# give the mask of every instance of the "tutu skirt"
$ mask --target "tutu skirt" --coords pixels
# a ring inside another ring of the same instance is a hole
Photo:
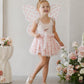
[[[60,45],[59,44],[54,37],[54,35],[52,34],[48,35],[44,36],[46,35],[42,35],[38,38],[34,38],[32,43],[29,49],[29,51],[30,53],[38,55],[38,53],[41,53],[42,56],[52,56],[57,54],[60,50]]]

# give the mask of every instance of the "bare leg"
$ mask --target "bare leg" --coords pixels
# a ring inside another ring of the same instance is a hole
[[[42,68],[48,61],[47,57],[45,56],[41,56],[41,54],[39,54],[39,56],[41,60],[40,62],[36,67],[32,75],[31,74],[32,78],[33,79],[34,79],[36,75]],[[32,80],[28,81],[31,83],[32,83]]]
[[[44,65],[43,70],[43,83],[46,83],[47,76],[48,74],[48,70],[50,57],[46,57],[48,58],[48,62]]]

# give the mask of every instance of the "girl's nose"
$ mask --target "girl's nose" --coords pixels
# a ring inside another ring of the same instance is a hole
[[[49,8],[45,7],[45,11],[46,10]]]

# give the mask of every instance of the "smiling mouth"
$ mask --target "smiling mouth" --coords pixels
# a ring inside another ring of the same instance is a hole
[[[48,12],[48,10],[44,10],[44,12]]]

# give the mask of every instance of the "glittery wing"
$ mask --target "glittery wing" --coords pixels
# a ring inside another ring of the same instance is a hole
[[[39,16],[39,14],[35,7],[30,5],[24,5],[23,8],[23,12],[25,16],[25,18],[29,23],[29,24],[27,28],[27,32],[30,34],[32,28],[32,24],[34,20],[36,20]]]
[[[56,20],[60,10],[60,6],[55,4],[52,4],[51,6],[51,10],[49,16],[55,18],[55,20]]]

